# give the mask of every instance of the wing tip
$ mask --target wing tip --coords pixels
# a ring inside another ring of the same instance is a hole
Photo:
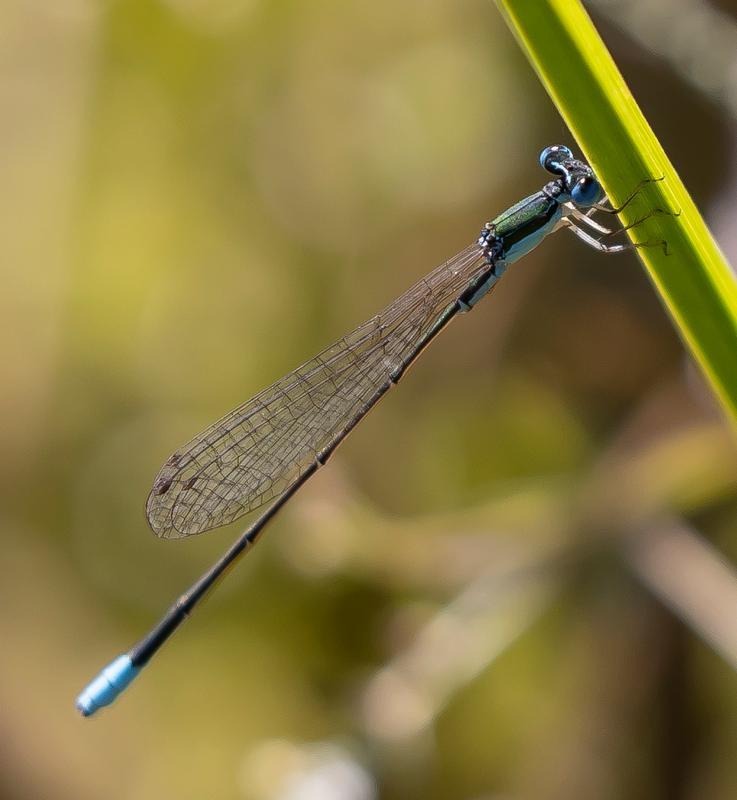
[[[171,511],[163,509],[159,501],[161,494],[157,492],[155,483],[146,500],[145,507],[145,515],[149,526],[154,534],[159,538],[171,538],[171,532],[173,528]]]

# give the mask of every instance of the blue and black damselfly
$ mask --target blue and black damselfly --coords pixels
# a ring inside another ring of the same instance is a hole
[[[219,561],[176,601],[150,633],[130,650],[107,666],[77,698],[77,707],[85,717],[113,702],[235,561],[255,543],[270,520],[329,458],[336,448],[388,390],[395,385],[428,344],[459,314],[470,310],[494,288],[509,266],[535,248],[547,235],[564,226],[591,247],[610,254],[641,245],[611,244],[608,238],[624,229],[612,230],[593,219],[594,212],[617,214],[636,196],[640,186],[620,208],[611,208],[604,200],[604,192],[592,169],[560,144],[541,151],[540,165],[555,177],[540,190],[522,200],[485,225],[478,240],[423,278],[378,314],[205,430],[168,458],[156,478],[145,508],[149,523],[156,535],[167,539],[191,536],[229,523],[273,500],[265,512],[241,535]]]

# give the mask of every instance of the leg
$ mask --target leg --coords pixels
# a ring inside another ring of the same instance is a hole
[[[651,217],[660,214],[668,214],[671,212],[666,212],[658,208],[651,210],[649,213],[626,226],[622,226],[616,230],[609,229],[601,225],[589,216],[592,213],[590,209],[585,215],[573,205],[566,205],[569,210],[568,216],[574,218],[577,223],[581,223],[591,228],[604,236],[612,236],[634,228],[640,225]]]
[[[650,183],[662,181],[665,176],[661,176],[660,178],[646,178],[641,181],[634,190],[619,207],[608,207],[602,204],[597,204],[591,208],[595,210],[601,211],[605,213],[618,214],[628,206],[642,190],[647,185]]]
[[[568,218],[566,218],[563,224],[571,230],[571,232],[592,248],[604,253],[619,253],[628,250],[637,249],[645,247],[659,246],[663,247],[664,253],[668,256],[667,244],[664,240],[643,242],[641,243],[607,244],[596,238],[581,228]]]
[[[624,244],[609,245],[602,242],[573,223],[569,221],[566,225],[571,231],[576,236],[589,246],[601,252],[610,253],[622,252],[629,249],[633,249],[634,246],[630,243]]]
[[[566,204],[567,214],[565,219],[575,219],[577,223],[581,223],[586,226],[605,236],[613,235],[619,232],[605,227],[601,225],[589,216],[591,210],[585,214],[572,204]]]

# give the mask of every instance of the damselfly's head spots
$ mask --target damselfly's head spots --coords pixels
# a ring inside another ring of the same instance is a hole
[[[569,200],[576,206],[587,207],[594,205],[604,198],[604,190],[589,165],[582,161],[574,158],[570,149],[563,145],[554,145],[544,149],[540,155],[540,163],[543,168],[554,175],[559,176],[560,180],[553,182],[559,186],[560,195],[556,198],[562,202]]]
[[[559,175],[565,175],[564,161],[568,161],[573,160],[573,155],[570,149],[563,145],[552,145],[544,149],[540,155],[540,165],[549,172]]]

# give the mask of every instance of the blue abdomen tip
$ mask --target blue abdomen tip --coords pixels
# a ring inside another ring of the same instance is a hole
[[[83,716],[91,716],[100,708],[113,702],[120,693],[128,686],[138,673],[140,668],[134,666],[128,654],[119,657],[101,671],[99,675],[84,689],[77,699],[76,706]]]

